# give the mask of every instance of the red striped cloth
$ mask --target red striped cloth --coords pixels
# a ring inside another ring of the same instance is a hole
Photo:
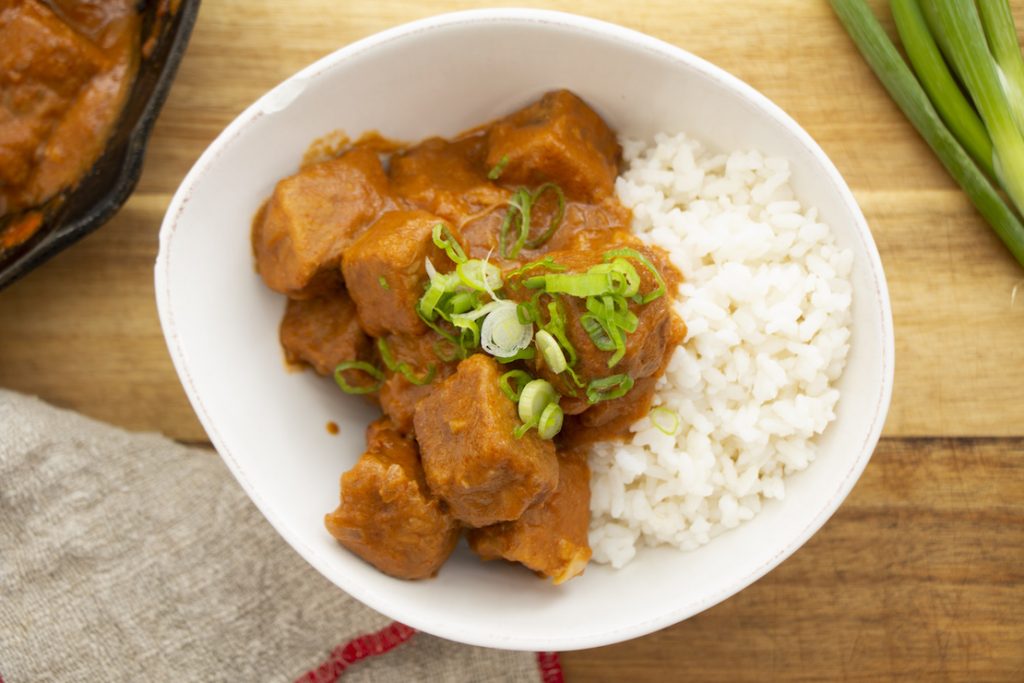
[[[398,622],[392,622],[389,626],[377,632],[363,635],[335,648],[324,662],[295,679],[295,683],[336,683],[349,667],[365,659],[386,654],[416,636],[416,630]],[[537,664],[542,683],[565,683],[557,652],[538,652],[537,657]]]

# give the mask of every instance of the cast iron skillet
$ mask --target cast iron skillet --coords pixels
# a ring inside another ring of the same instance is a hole
[[[102,155],[77,185],[39,207],[43,215],[43,224],[26,242],[9,249],[0,249],[0,290],[60,251],[99,227],[112,217],[128,198],[139,179],[148,136],[167,95],[197,16],[200,0],[170,1],[171,12],[160,19],[157,8],[166,3],[156,0],[139,0],[142,19],[141,41],[155,34],[156,42],[148,57],[142,57],[124,108]],[[0,232],[4,227],[4,219],[0,219]]]

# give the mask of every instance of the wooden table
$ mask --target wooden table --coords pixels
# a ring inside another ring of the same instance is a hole
[[[639,3],[577,0],[542,4],[623,24],[689,49],[741,77],[781,105],[818,140],[850,183],[874,231],[889,280],[896,325],[897,365],[895,394],[882,442],[859,484],[838,513],[809,543],[770,575],[733,598],[684,623],[644,638],[606,648],[564,654],[563,662],[569,681],[917,680],[1024,680],[1024,269],[1014,263],[888,98],[845,36],[824,0],[649,0]],[[144,174],[135,194],[112,223],[0,294],[0,384],[126,427],[160,431],[186,443],[209,445],[170,365],[158,325],[152,291],[152,268],[162,214],[184,173],[218,132],[256,96],[308,63],[351,41],[409,19],[485,4],[469,2],[206,0],[176,83],[151,140]],[[1015,2],[1018,24],[1024,27],[1024,2]]]

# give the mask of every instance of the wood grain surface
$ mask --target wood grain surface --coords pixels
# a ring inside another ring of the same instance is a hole
[[[882,90],[822,0],[651,0],[637,3],[579,0],[521,4],[577,12],[635,28],[692,51],[739,76],[781,105],[819,142],[848,180],[870,223],[889,279],[897,339],[896,389],[882,444],[847,503],[816,537],[777,570],[739,595],[682,624],[617,646],[562,655],[569,681],[924,680],[1024,680],[1024,271],[1014,263]],[[187,443],[208,443],[171,368],[158,325],[152,291],[152,269],[161,217],[178,183],[204,148],[237,113],[282,78],[348,42],[407,20],[486,3],[428,1],[206,0],[179,75],[153,135],[138,190],[111,223],[0,294],[0,384],[132,429],[160,431]],[[1019,26],[1024,24],[1024,2],[1014,1]],[[874,5],[890,27],[885,2]]]

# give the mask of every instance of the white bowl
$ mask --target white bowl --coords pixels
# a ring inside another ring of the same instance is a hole
[[[294,549],[340,588],[380,612],[426,632],[475,645],[524,650],[566,650],[598,646],[640,636],[688,618],[748,586],[800,547],[831,515],[853,487],[876,445],[890,401],[894,362],[893,328],[885,277],[871,233],[844,180],[816,143],[784,112],[743,82],[681,49],[624,28],[567,14],[528,10],[485,10],[448,14],[388,30],[336,51],[283,82],[242,113],[206,150],[177,191],[162,226],[155,285],[161,320],[172,358],[194,408],[216,448],[252,500]],[[339,475],[362,454],[365,427],[375,411],[312,373],[286,373],[276,332],[285,301],[264,286],[254,271],[249,241],[250,219],[278,179],[295,171],[309,142],[337,128],[355,135],[373,128],[390,137],[412,141],[433,134],[450,135],[513,110],[552,88],[569,87],[597,109],[617,131],[639,137],[680,129],[718,149],[754,148],[790,159],[798,198],[816,208],[855,257],[852,344],[836,420],[821,439],[818,460],[806,471],[788,479],[786,501],[767,503],[760,516],[693,552],[646,548],[622,571],[591,564],[583,576],[557,588],[516,566],[481,562],[461,547],[434,579],[409,583],[387,577],[339,546],[323,528],[322,517],[337,504]],[[341,437],[325,432],[329,419],[340,424]]]

